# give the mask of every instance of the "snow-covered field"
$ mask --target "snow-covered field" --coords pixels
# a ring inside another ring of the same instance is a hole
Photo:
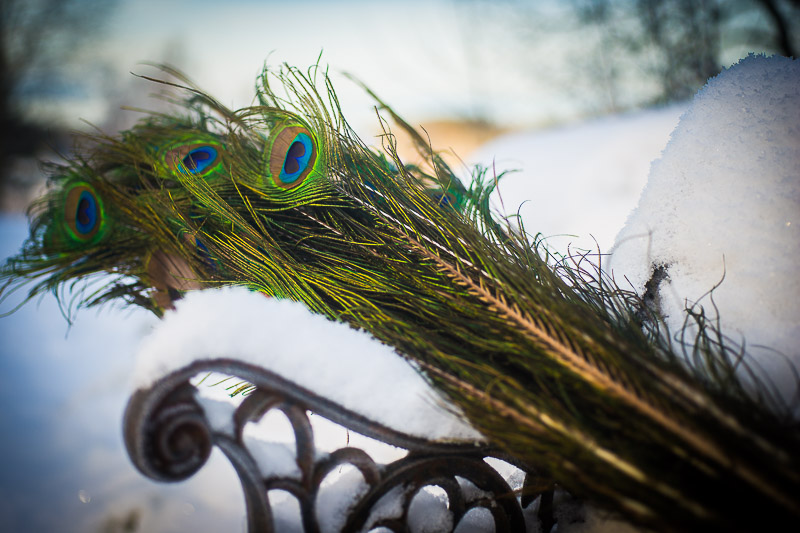
[[[53,297],[49,295],[0,319],[0,420],[3,428],[0,444],[0,530],[32,533],[118,531],[126,521],[137,520],[140,531],[166,532],[201,531],[240,531],[244,507],[235,473],[221,454],[215,453],[206,469],[195,478],[181,485],[158,485],[140,476],[128,459],[122,440],[122,413],[130,393],[135,349],[157,320],[142,310],[106,308],[100,311],[81,311],[70,329]],[[18,251],[28,229],[23,216],[1,216],[0,221],[0,255],[4,258]],[[0,309],[1,313],[12,308],[6,301]]]
[[[752,59],[715,79],[694,102],[668,146],[669,135],[685,107],[666,108],[604,119],[553,131],[522,134],[498,140],[484,148],[475,159],[495,163],[496,168],[525,168],[501,180],[498,206],[510,215],[526,200],[521,212],[527,229],[550,235],[580,235],[552,240],[563,251],[569,241],[583,248],[595,245],[585,237],[592,233],[604,252],[612,248],[615,236],[637,204],[651,162],[667,148],[661,161],[653,167],[649,186],[619,238],[611,264],[618,279],[626,275],[639,289],[649,277],[653,261],[672,265],[664,296],[695,301],[721,277],[721,258],[724,254],[727,279],[719,291],[730,290],[733,296],[720,298],[723,323],[731,315],[730,330],[763,343],[786,338],[795,351],[785,354],[797,359],[800,290],[793,265],[800,260],[800,74],[799,61]],[[138,310],[82,311],[70,331],[52,298],[47,297],[0,320],[0,398],[4,431],[0,444],[0,521],[15,531],[96,531],[107,520],[123,521],[136,512],[143,531],[236,531],[242,528],[243,502],[234,472],[218,454],[193,480],[173,486],[157,485],[142,478],[129,464],[121,442],[121,415],[130,390],[138,343],[157,321]],[[0,257],[16,252],[26,233],[22,218],[0,217]],[[777,319],[780,333],[761,328],[761,318],[773,328]],[[681,307],[668,308],[673,318],[681,313]],[[626,256],[629,242],[640,246]],[[694,279],[701,285],[683,284],[683,279]]]
[[[498,173],[508,171],[500,180],[493,202],[496,208],[507,215],[520,214],[528,232],[540,233],[547,238],[548,245],[564,254],[568,248],[593,249],[599,245],[601,252],[608,252],[631,210],[635,205],[646,182],[651,162],[659,157],[666,146],[670,135],[688,104],[679,104],[667,107],[605,117],[582,123],[541,131],[515,133],[500,137],[478,149],[470,158],[470,162],[494,169]]]

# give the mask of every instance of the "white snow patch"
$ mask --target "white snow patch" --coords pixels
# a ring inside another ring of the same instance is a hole
[[[488,465],[500,474],[509,485],[512,490],[520,490],[524,484],[525,472],[517,467],[507,462],[497,458],[491,457],[487,457],[483,459]]]
[[[495,526],[494,519],[489,509],[482,507],[475,507],[469,511],[464,515],[454,531],[454,533],[480,533],[495,532]]]
[[[300,481],[303,477],[296,460],[295,446],[284,443],[263,440],[259,436],[246,434],[244,438],[245,445],[255,461],[262,476],[266,478],[275,477],[291,478]]]
[[[176,304],[176,311],[166,313],[164,319],[142,343],[138,352],[134,383],[137,388],[147,387],[161,377],[195,361],[219,358],[232,358],[260,366],[370,419],[405,433],[434,440],[481,440],[482,436],[452,412],[456,409],[430,387],[412,366],[393,351],[367,334],[310,312],[301,303],[270,298],[243,288],[224,288],[190,293]]]
[[[299,502],[292,494],[283,490],[276,489],[268,491],[268,498],[273,518],[274,530],[283,533],[304,533],[302,518]]]
[[[771,350],[785,354],[797,369],[800,364],[800,191],[800,61],[779,57],[750,56],[714,78],[699,92],[678,125],[661,159],[653,163],[649,179],[636,208],[618,235],[610,263],[618,281],[625,275],[640,292],[652,273],[653,265],[667,265],[669,279],[660,286],[661,305],[671,331],[679,331],[686,315],[684,308],[698,302],[713,316],[712,301],[704,295],[724,277],[724,282],[712,293],[724,332],[738,341],[742,340],[788,400],[795,391],[797,380],[785,358]]]
[[[564,254],[570,244],[587,250],[596,248],[593,236],[603,253],[608,251],[645,185],[650,163],[662,153],[686,103],[667,107],[602,118],[585,123],[549,130],[514,133],[501,137],[479,149],[470,159],[498,172],[512,171],[500,179],[498,190],[492,194],[492,206],[505,215],[520,214],[527,231],[548,237],[548,246]]]
[[[234,436],[234,425],[233,414],[235,407],[239,402],[234,402],[233,398],[219,398],[202,395],[198,395],[197,399],[204,412],[207,420],[212,430],[225,434],[229,436]]]
[[[319,452],[325,452],[330,453],[337,449],[348,446],[358,448],[368,452],[371,458],[379,464],[387,464],[397,460],[408,454],[407,450],[382,442],[349,430],[314,413],[310,413],[310,418],[315,440],[315,449]]]
[[[358,469],[351,465],[342,465],[342,472],[331,472],[322,483],[317,498],[316,512],[322,533],[335,533],[341,531],[347,518],[350,507],[369,490],[369,486]],[[329,482],[328,478],[335,478]]]
[[[412,498],[408,512],[408,530],[412,533],[436,533],[453,530],[453,516],[448,507],[448,499],[445,491],[440,486],[423,486]]]

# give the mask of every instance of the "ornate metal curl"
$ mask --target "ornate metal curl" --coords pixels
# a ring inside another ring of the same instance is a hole
[[[216,359],[196,362],[164,377],[149,388],[136,391],[130,400],[125,413],[124,430],[125,443],[133,463],[145,475],[158,481],[179,481],[189,478],[204,465],[213,446],[219,447],[232,463],[241,481],[246,502],[249,533],[275,531],[268,493],[277,489],[290,493],[298,501],[304,530],[309,533],[320,531],[317,503],[320,486],[327,475],[339,466],[352,465],[360,472],[366,487],[345,512],[342,531],[351,532],[385,528],[396,533],[408,531],[409,511],[413,499],[423,487],[438,486],[445,492],[453,530],[469,511],[476,508],[487,509],[493,519],[495,531],[524,532],[525,524],[520,500],[504,479],[483,460],[487,457],[495,457],[514,463],[513,459],[482,443],[451,443],[430,441],[383,426],[291,382],[265,369],[231,359]],[[250,422],[257,422],[273,409],[281,411],[290,422],[295,436],[297,476],[262,473],[243,437],[244,426]],[[217,431],[210,426],[190,379],[208,371],[238,377],[256,387],[232,413],[233,432]],[[377,464],[365,451],[347,446],[328,454],[320,454],[316,449],[308,411],[357,433],[409,451],[405,457],[385,465]],[[400,503],[391,513],[377,512],[383,497],[397,498]],[[533,500],[530,493],[521,500],[525,506]]]

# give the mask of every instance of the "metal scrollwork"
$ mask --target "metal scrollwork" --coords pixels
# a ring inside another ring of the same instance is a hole
[[[494,531],[525,532],[525,523],[520,499],[501,475],[483,460],[488,456],[514,462],[492,448],[480,443],[449,443],[429,441],[376,423],[267,370],[230,359],[218,359],[196,362],[161,379],[149,388],[135,392],[126,409],[124,432],[126,445],[132,461],[143,474],[155,480],[176,481],[188,478],[204,465],[214,445],[227,456],[239,476],[246,500],[248,532],[275,532],[268,493],[273,490],[287,491],[298,501],[304,531],[314,533],[321,530],[318,501],[322,482],[335,470],[348,466],[359,472],[364,481],[343,513],[341,530],[349,532],[383,529],[397,533],[409,531],[410,512],[415,498],[425,487],[436,487],[444,493],[451,518],[449,530],[454,531],[465,515],[476,508],[487,511],[494,523]],[[294,432],[296,473],[263,472],[246,443],[245,428],[251,421],[256,423],[274,409],[284,414]],[[217,372],[245,380],[255,387],[232,412],[232,431],[212,428],[190,379],[207,372]],[[320,453],[316,446],[309,412],[373,439],[408,450],[406,456],[386,464],[378,464],[364,450],[346,446],[329,453]],[[527,504],[532,500],[529,494],[521,500]],[[394,503],[385,506],[387,498]]]

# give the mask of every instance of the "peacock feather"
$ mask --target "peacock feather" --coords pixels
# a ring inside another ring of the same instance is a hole
[[[428,379],[455,402],[478,430],[532,471],[641,525],[667,531],[753,531],[769,523],[800,524],[800,430],[763,388],[750,393],[736,373],[736,353],[704,326],[694,359],[672,343],[639,297],[621,290],[600,270],[581,257],[554,258],[539,238],[528,236],[524,227],[493,218],[487,201],[497,179],[478,167],[466,188],[418,132],[377,99],[379,106],[415,140],[426,162],[418,166],[403,165],[387,130],[384,153],[367,148],[348,127],[327,77],[287,67],[261,76],[257,105],[234,112],[180,78],[188,95],[177,113],[149,115],[118,137],[94,136],[85,155],[53,169],[50,192],[31,208],[31,236],[21,253],[2,269],[5,293],[31,282],[28,298],[50,290],[64,298],[81,278],[106,272],[109,282],[77,298],[79,306],[121,299],[161,314],[188,289],[240,284],[269,296],[299,300],[313,311],[363,329],[417,363]]]

